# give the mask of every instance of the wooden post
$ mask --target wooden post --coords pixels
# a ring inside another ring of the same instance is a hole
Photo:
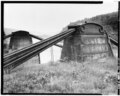
[[[51,60],[53,64],[54,62],[54,56],[53,49],[53,45],[51,48]]]
[[[41,63],[40,56],[40,52],[38,55],[38,59],[40,65]]]

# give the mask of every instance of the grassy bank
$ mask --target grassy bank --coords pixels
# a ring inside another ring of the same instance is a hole
[[[54,63],[50,63],[47,65],[37,64],[33,66],[24,66],[24,68],[21,68],[21,70],[13,72],[13,73],[4,75],[4,92],[7,93],[93,93],[112,94],[117,94],[117,59],[105,58],[104,59],[100,59],[95,61],[92,61],[81,63],[74,62],[64,63],[57,62],[53,64]]]

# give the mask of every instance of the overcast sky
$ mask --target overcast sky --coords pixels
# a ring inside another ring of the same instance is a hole
[[[11,4],[5,4],[4,17],[4,27],[7,28],[22,30],[24,30],[28,31],[33,34],[38,35],[44,35],[42,34],[51,35],[49,36],[54,35],[58,33],[62,30],[62,28],[66,26],[71,22],[73,22],[84,19],[85,18],[89,18],[98,15],[114,12],[118,10],[118,3],[116,2],[105,2],[102,4],[65,4],[15,4],[9,3]]]

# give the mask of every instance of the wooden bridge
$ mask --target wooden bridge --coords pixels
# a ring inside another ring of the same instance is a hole
[[[65,39],[66,38],[67,38],[75,33],[77,29],[76,30],[76,26],[72,26],[74,27],[68,29],[68,30],[58,34],[46,39],[41,38],[37,36],[31,34],[29,34],[35,38],[40,39],[38,40],[42,40],[42,41],[39,42],[28,46],[24,48],[17,50],[11,53],[5,54],[3,58],[3,68],[6,69],[12,70],[13,69],[21,64],[26,61],[37,55],[37,54],[42,52],[48,48],[54,45],[55,45],[62,48],[62,46],[55,43],[61,42],[60,41]],[[117,41],[114,37],[113,39],[113,35],[109,35],[108,37],[111,42],[117,46],[118,46],[118,39]],[[12,34],[8,35],[3,38],[5,39],[11,36]]]

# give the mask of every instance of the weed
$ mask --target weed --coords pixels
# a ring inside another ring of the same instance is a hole
[[[10,74],[5,74],[4,77],[4,93],[93,93],[110,94],[117,94],[116,87],[117,89],[117,64],[116,60],[105,58],[103,59],[94,61],[85,62],[81,63],[70,61],[69,63],[65,62],[59,63],[61,62],[57,62],[53,64],[43,65],[27,66],[24,65],[24,67],[18,71],[17,70],[13,72]]]

